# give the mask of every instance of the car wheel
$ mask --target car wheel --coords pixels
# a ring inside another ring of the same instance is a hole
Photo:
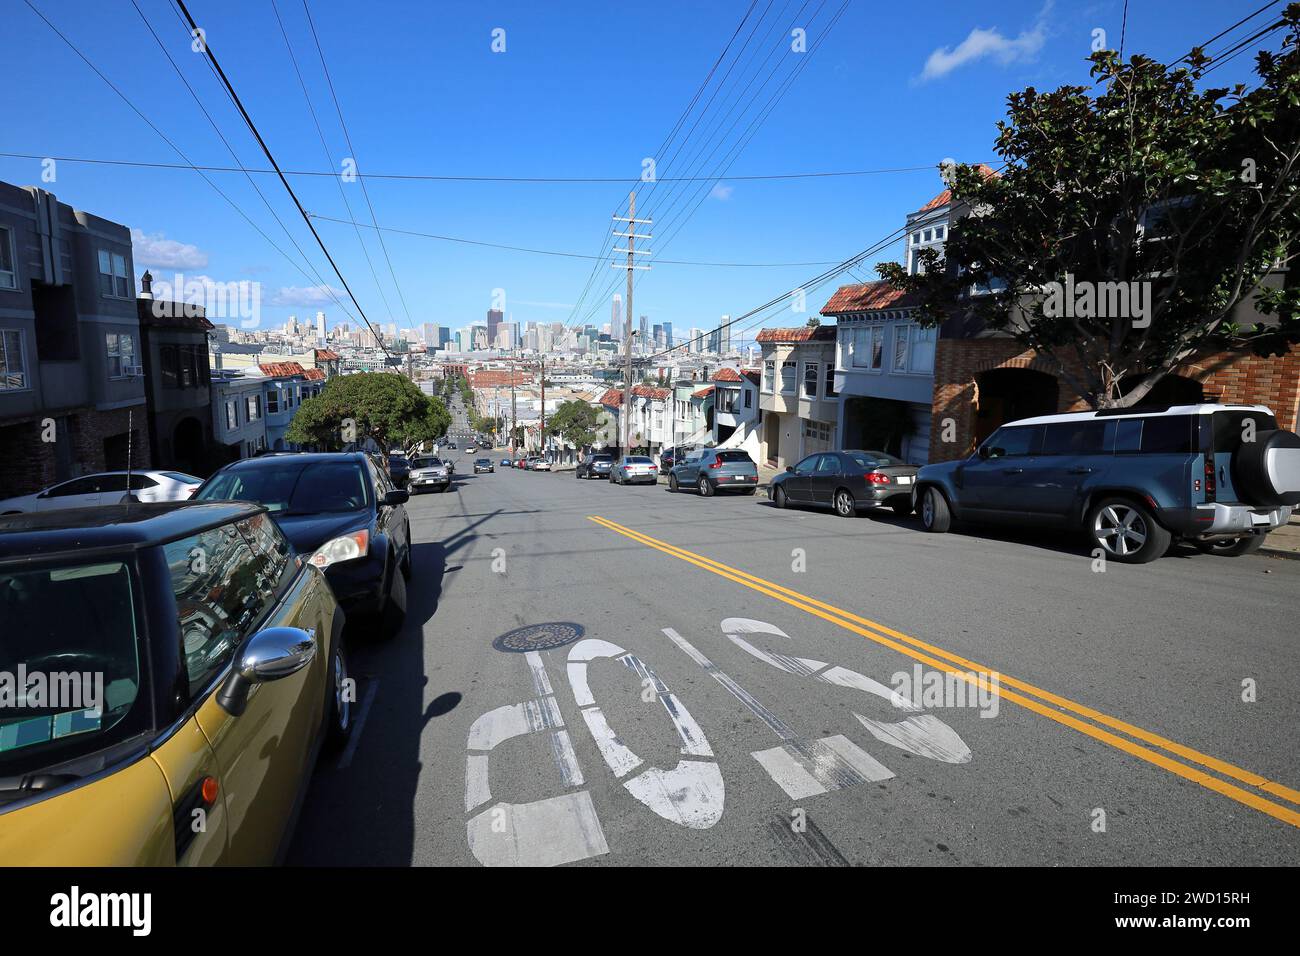
[[[950,529],[952,521],[951,513],[947,500],[939,489],[931,487],[926,489],[922,503],[921,516],[924,530],[933,533],[945,533]]]
[[[773,493],[773,503],[778,508],[785,509],[788,505],[788,498],[787,494],[782,487],[778,486]]]
[[[1265,542],[1266,534],[1251,534],[1235,539],[1208,541],[1195,541],[1196,546],[1205,553],[1222,556],[1235,557],[1250,554],[1260,550]]]
[[[407,591],[405,578],[400,573],[390,575],[389,591],[386,598],[381,623],[381,633],[386,638],[394,637],[399,633],[406,618],[407,606]]]
[[[326,722],[325,746],[331,751],[341,750],[346,744],[351,734],[353,726],[353,715],[352,688],[347,667],[347,663],[340,636],[335,642],[328,679],[330,683]]]
[[[697,489],[700,496],[703,497],[710,497],[713,493],[713,489],[706,478],[701,476],[698,481]]]
[[[841,517],[852,517],[856,516],[856,507],[854,499],[851,493],[845,489],[840,489],[835,493],[834,500],[834,507],[835,513]]]
[[[1087,527],[1094,545],[1100,548],[1107,557],[1125,563],[1146,563],[1164,554],[1171,542],[1172,534],[1158,524],[1148,509],[1129,499],[1109,498],[1101,501],[1090,512]]]
[[[670,474],[668,483],[670,492],[675,493],[679,492],[679,486],[675,475]]]

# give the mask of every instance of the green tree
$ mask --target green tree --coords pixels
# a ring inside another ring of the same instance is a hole
[[[932,325],[968,310],[988,327],[1006,332],[1053,363],[1060,378],[1094,407],[1128,407],[1139,401],[1162,379],[1224,351],[1277,355],[1300,339],[1300,283],[1260,282],[1293,261],[1300,216],[1300,4],[1292,3],[1281,16],[1287,28],[1281,54],[1257,54],[1257,84],[1211,87],[1202,80],[1212,62],[1197,48],[1181,64],[1165,65],[1140,55],[1123,62],[1113,50],[1090,56],[1100,91],[1074,85],[1043,93],[1031,87],[1008,97],[1008,119],[999,123],[995,148],[1006,164],[1000,175],[965,165],[947,171],[955,200],[972,211],[952,224],[943,257],[927,249],[917,255],[924,274],[910,275],[894,262],[876,267],[894,285],[921,294],[923,319]],[[1239,306],[1250,301],[1268,320],[1241,323]]]
[[[547,422],[547,433],[558,435],[578,449],[591,444],[596,440],[599,423],[599,411],[586,403],[575,399],[562,403]]]
[[[372,438],[384,448],[399,444],[404,446],[441,437],[450,425],[450,416],[441,400],[426,395],[412,382],[402,376],[387,372],[370,372],[335,377],[327,381],[320,394],[302,402],[286,431],[286,440],[299,444],[311,444],[329,450],[337,450],[352,442]]]

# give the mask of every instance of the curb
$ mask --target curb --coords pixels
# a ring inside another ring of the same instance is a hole
[[[1300,560],[1300,551],[1294,551],[1262,546],[1257,554],[1288,560]]]

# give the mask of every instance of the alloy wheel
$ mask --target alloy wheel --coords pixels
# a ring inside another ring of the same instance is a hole
[[[1094,532],[1097,539],[1108,552],[1121,557],[1130,555],[1139,550],[1146,542],[1148,534],[1145,519],[1136,509],[1117,503],[1101,509],[1096,516],[1094,523]]]

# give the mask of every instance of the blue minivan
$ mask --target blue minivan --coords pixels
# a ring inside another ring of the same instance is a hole
[[[1258,551],[1269,531],[1288,521],[1293,507],[1300,504],[1300,435],[1279,428],[1271,410],[1259,405],[1200,404],[1112,409],[1036,417],[1004,424],[964,460],[927,465],[919,471],[912,497],[926,531],[942,533],[955,521],[1017,523],[1082,529],[1106,557],[1128,563],[1144,563],[1163,555],[1173,539],[1188,540],[1209,553],[1232,556]]]

